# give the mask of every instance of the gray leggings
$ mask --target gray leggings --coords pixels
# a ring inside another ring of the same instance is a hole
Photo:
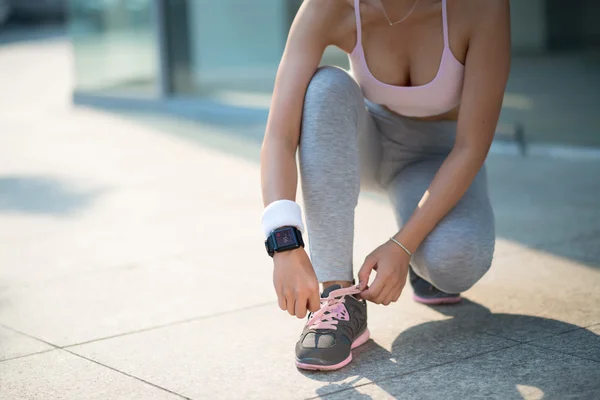
[[[303,113],[299,152],[301,179],[312,262],[320,282],[339,280],[350,282],[353,278],[353,262],[354,212],[361,188],[387,191],[395,212],[399,228],[410,217],[453,145],[456,131],[456,121],[429,122],[413,120],[393,113],[382,107],[365,100],[357,83],[344,70],[334,67],[322,67],[314,75],[307,90]],[[416,273],[443,291],[454,293],[466,291],[483,276],[491,265],[495,241],[494,218],[488,195],[485,166],[478,174],[465,195],[428,236],[413,256],[411,264]]]

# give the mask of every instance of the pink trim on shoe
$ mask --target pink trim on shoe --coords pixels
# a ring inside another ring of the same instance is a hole
[[[352,351],[349,355],[344,361],[334,365],[321,365],[301,363],[296,361],[297,368],[308,370],[323,371],[331,371],[339,369],[349,364],[352,360]],[[351,345],[351,349],[355,349],[368,341],[370,337],[370,333],[367,328]]]
[[[415,294],[413,294],[413,300],[420,303],[430,305],[454,304],[459,303],[462,299],[461,295],[454,297],[439,298],[433,299],[429,299],[418,296]]]

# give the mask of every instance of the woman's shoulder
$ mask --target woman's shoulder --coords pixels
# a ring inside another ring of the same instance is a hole
[[[505,18],[509,10],[509,0],[447,0],[449,18],[453,19],[465,28],[470,28],[471,33],[476,33],[478,29],[484,29],[492,23]]]
[[[311,13],[317,13],[322,16],[332,17],[339,16],[340,12],[342,13],[346,13],[350,10],[353,10],[353,6],[354,0],[304,0],[302,4],[301,9]]]
[[[352,41],[355,33],[356,27],[354,8],[354,0],[304,0],[298,16],[300,18],[299,23],[304,24],[311,29],[317,30],[331,38],[329,44],[344,48]]]
[[[510,30],[509,0],[446,0],[449,25],[449,33],[451,40],[451,45],[454,53],[458,60],[464,63],[467,51],[470,47],[470,43],[477,37],[489,37],[494,34],[501,35]]]

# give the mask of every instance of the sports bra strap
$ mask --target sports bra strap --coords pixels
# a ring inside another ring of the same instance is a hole
[[[357,42],[355,47],[362,45],[362,27],[360,9],[360,0],[354,0],[355,16],[356,22]]]
[[[447,0],[442,0],[442,6],[443,26],[443,31],[444,43],[445,47],[449,48],[449,31],[448,26],[447,5]]]

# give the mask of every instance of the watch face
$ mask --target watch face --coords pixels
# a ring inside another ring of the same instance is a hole
[[[277,247],[279,248],[288,247],[286,246],[296,245],[297,243],[294,233],[292,229],[286,229],[279,231],[275,232],[275,238]]]

